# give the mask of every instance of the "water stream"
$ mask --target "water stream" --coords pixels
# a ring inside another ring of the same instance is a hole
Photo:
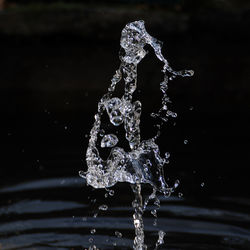
[[[163,44],[155,38],[149,35],[144,26],[144,21],[135,21],[126,25],[121,34],[120,44],[121,48],[120,55],[120,66],[113,77],[107,93],[102,97],[98,104],[98,111],[95,116],[94,124],[90,132],[90,137],[86,157],[88,169],[86,173],[80,171],[80,176],[86,178],[87,184],[95,188],[108,188],[113,186],[118,182],[129,182],[135,195],[135,199],[132,204],[134,208],[135,212],[133,216],[135,230],[134,249],[140,250],[147,249],[144,239],[144,234],[143,213],[149,201],[153,200],[157,203],[156,191],[161,192],[167,197],[173,192],[178,183],[173,187],[169,187],[164,178],[164,173],[163,168],[169,157],[169,153],[165,152],[165,157],[161,156],[159,148],[156,142],[159,136],[164,122],[167,122],[169,117],[177,117],[176,113],[169,110],[168,105],[170,102],[167,92],[169,80],[173,80],[177,76],[185,77],[192,76],[194,72],[190,70],[175,71],[170,67],[168,62],[162,54],[161,49]],[[156,119],[157,127],[156,135],[152,138],[142,140],[140,132],[140,120],[142,109],[142,103],[138,100],[133,100],[133,95],[137,88],[137,66],[147,53],[144,47],[149,44],[153,49],[157,58],[163,62],[163,80],[160,84],[160,89],[163,95],[161,108],[150,115]],[[125,137],[129,145],[130,150],[126,151],[122,145],[118,147],[119,139],[114,133],[110,134],[106,134],[102,126],[103,115],[108,115],[110,124],[114,125],[114,132],[116,127],[123,125],[124,129]],[[153,190],[152,194],[143,201],[141,193],[141,183],[147,183],[151,185]],[[124,94],[120,97],[114,96],[114,92],[118,83],[124,80]],[[111,148],[107,159],[103,159],[100,155],[99,148]],[[156,244],[155,249],[163,242],[164,232],[159,231],[159,237]],[[154,208],[152,214],[157,218],[157,212]]]

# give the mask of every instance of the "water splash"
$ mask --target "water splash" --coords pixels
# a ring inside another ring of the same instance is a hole
[[[140,118],[142,109],[142,105],[139,100],[133,101],[133,94],[137,87],[137,66],[147,53],[144,49],[146,44],[150,45],[153,49],[157,58],[164,63],[162,70],[163,74],[163,80],[160,84],[160,89],[162,93],[162,105],[159,110],[151,114],[152,117],[159,119],[163,122],[167,122],[169,117],[175,117],[178,115],[169,109],[168,105],[171,101],[167,95],[168,81],[172,80],[178,76],[184,77],[191,76],[195,73],[191,70],[174,71],[161,53],[162,43],[147,33],[144,25],[144,21],[137,21],[127,24],[122,31],[120,43],[121,47],[120,56],[121,63],[119,68],[113,77],[107,93],[102,97],[98,104],[98,111],[95,116],[95,120],[91,130],[90,135],[86,158],[88,169],[86,173],[80,172],[80,176],[86,178],[87,184],[95,188],[107,188],[112,186],[119,182],[127,182],[131,184],[135,197],[133,204],[135,211],[133,216],[136,236],[134,242],[134,249],[146,249],[147,247],[144,243],[144,230],[142,216],[147,204],[151,199],[157,202],[156,191],[162,192],[165,195],[169,195],[174,191],[175,187],[169,187],[164,178],[163,167],[168,161],[169,153],[165,153],[165,157],[161,157],[159,148],[156,141],[160,134],[161,125],[158,125],[158,131],[155,137],[145,140],[141,140],[140,129]],[[123,125],[125,132],[125,137],[130,147],[130,151],[126,152],[123,147],[115,146],[120,142],[115,134],[106,134],[102,127],[101,117],[107,113],[110,123],[115,127]],[[153,193],[143,202],[141,194],[141,183],[147,183],[153,186]],[[125,81],[124,94],[120,97],[113,97],[116,86],[122,79]],[[106,147],[111,148],[109,156],[105,159],[101,158],[98,147]],[[102,138],[99,146],[99,138]]]
[[[164,231],[160,230],[158,233],[158,239],[156,243],[155,250],[157,250],[160,245],[164,244],[164,238],[166,234]]]

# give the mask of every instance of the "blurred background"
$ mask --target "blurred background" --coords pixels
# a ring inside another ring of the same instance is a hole
[[[171,185],[177,178],[181,182],[179,192],[199,203],[217,195],[224,196],[249,198],[249,181],[248,170],[249,166],[250,72],[250,2],[246,0],[212,0],[208,1],[192,0],[115,0],[111,1],[45,0],[0,0],[0,67],[1,151],[0,185],[4,187],[18,183],[57,177],[78,177],[78,170],[86,170],[85,156],[88,140],[88,135],[93,123],[93,117],[97,109],[97,103],[108,87],[112,76],[119,65],[120,32],[128,22],[144,19],[147,32],[164,42],[163,53],[175,70],[194,69],[195,75],[191,78],[179,78],[169,84],[169,95],[173,103],[171,109],[178,113],[178,117],[170,121],[165,127],[159,142],[162,153],[169,151],[171,155],[170,163],[165,170],[166,177]],[[162,76],[160,70],[162,65],[155,57],[152,50],[148,47],[149,53],[140,64],[138,70],[138,95],[143,105],[142,133],[145,139],[152,135],[152,123],[148,114],[158,108],[160,104],[159,84]],[[8,196],[4,196],[1,204],[7,204]],[[80,191],[74,194],[81,195]]]

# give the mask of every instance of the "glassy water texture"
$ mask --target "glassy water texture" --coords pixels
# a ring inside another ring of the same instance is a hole
[[[158,138],[162,121],[167,121],[168,117],[176,117],[176,114],[168,109],[168,104],[170,101],[167,95],[168,81],[173,79],[177,76],[193,76],[193,70],[174,71],[169,65],[168,62],[163,56],[161,52],[162,43],[148,34],[145,28],[143,21],[136,21],[126,25],[122,31],[120,43],[121,47],[120,56],[121,63],[119,68],[113,77],[107,93],[102,97],[98,104],[98,111],[95,116],[95,120],[92,128],[90,132],[90,137],[86,157],[88,168],[87,173],[80,172],[80,175],[86,179],[88,184],[96,188],[107,188],[112,186],[119,182],[127,182],[132,184],[149,183],[157,190],[166,193],[170,191],[164,179],[163,171],[163,167],[166,162],[166,158],[162,158],[157,144],[156,139]],[[133,101],[133,95],[137,87],[137,66],[147,53],[144,48],[148,43],[153,49],[158,59],[164,63],[162,70],[164,78],[160,85],[160,89],[163,93],[162,102],[162,106],[158,112],[151,114],[154,118],[159,118],[158,130],[155,137],[145,140],[141,140],[140,129],[140,118],[142,110],[142,104],[139,100]],[[129,145],[130,151],[126,152],[123,147],[115,147],[119,141],[115,134],[105,134],[104,128],[102,128],[102,119],[105,113],[108,117],[110,122],[114,127],[114,133],[116,132],[115,128],[123,124],[125,137]],[[102,148],[107,147],[112,148],[106,161],[101,157],[98,148],[98,138],[102,137],[100,145]],[[122,79],[124,82],[124,93],[121,98],[113,97],[116,86]]]
[[[175,71],[170,67],[168,62],[163,56],[161,51],[162,43],[155,38],[149,35],[144,26],[144,21],[136,21],[126,25],[121,33],[120,46],[121,44],[120,59],[121,63],[119,68],[113,77],[107,93],[102,97],[98,104],[98,111],[95,116],[94,124],[90,132],[90,137],[86,157],[88,169],[86,173],[80,172],[80,176],[86,178],[87,184],[95,188],[106,188],[114,186],[118,182],[129,182],[135,195],[135,199],[132,204],[135,211],[133,218],[135,230],[134,249],[140,250],[147,249],[147,245],[144,242],[144,225],[142,216],[149,200],[154,200],[154,204],[160,207],[160,202],[156,195],[157,190],[168,197],[175,189],[168,186],[164,178],[163,168],[169,157],[169,153],[165,153],[166,157],[162,158],[156,141],[160,134],[160,130],[163,124],[170,117],[176,117],[177,114],[168,109],[168,105],[170,101],[167,95],[168,81],[173,79],[177,76],[192,76],[194,72],[190,70]],[[162,100],[162,107],[156,112],[151,114],[157,121],[157,129],[155,137],[146,140],[142,140],[140,132],[140,120],[142,109],[142,103],[138,100],[133,100],[133,95],[137,88],[137,66],[147,53],[144,49],[145,45],[150,45],[153,49],[157,58],[164,63],[162,70],[164,75],[163,80],[160,84],[160,89],[163,95]],[[115,135],[116,129],[114,129],[123,124],[125,137],[129,145],[130,150],[126,152],[122,145],[116,146],[120,139]],[[108,115],[109,121],[114,127],[112,134],[105,134],[102,122],[104,114]],[[147,183],[152,186],[153,192],[144,200],[141,194],[141,183]],[[122,79],[124,82],[124,94],[120,97],[113,97],[116,86]],[[107,147],[112,148],[106,160],[101,157],[99,151],[98,146],[103,148]],[[155,248],[164,243],[163,239],[165,234],[163,231],[158,231],[159,236]],[[157,217],[157,210],[153,209],[152,213]],[[99,137],[102,137],[100,144],[98,142]]]
[[[76,178],[61,178],[36,180],[5,187],[0,190],[1,203],[0,210],[0,239],[1,249],[7,250],[16,249],[84,249],[95,243],[99,249],[132,249],[134,237],[134,229],[132,217],[133,211],[131,204],[132,190],[129,194],[127,185],[119,184],[113,196],[105,197],[106,190],[97,190],[103,194],[95,201],[97,191],[86,188],[86,184],[80,179]],[[158,238],[158,231],[165,231],[164,244],[158,249],[221,249],[225,250],[232,249],[250,249],[250,200],[237,197],[212,197],[202,204],[191,200],[174,196],[167,198],[162,195],[158,196],[162,206],[158,212],[160,218],[154,227],[154,217],[150,212],[153,206],[148,206],[143,216],[146,241],[149,249],[154,249]],[[98,206],[108,204],[108,210],[99,210]],[[99,213],[97,217],[93,217],[95,213]],[[123,197],[122,204],[120,197]],[[91,232],[95,228],[95,233]]]

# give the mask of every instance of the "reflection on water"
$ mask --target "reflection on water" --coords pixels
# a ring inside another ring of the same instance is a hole
[[[131,215],[134,211],[131,207],[131,194],[127,194],[127,185],[119,185],[119,191],[115,192],[114,196],[98,197],[99,202],[109,203],[107,211],[99,211],[98,216],[93,217],[100,205],[95,199],[95,191],[85,186],[81,178],[58,178],[33,181],[5,187],[0,190],[1,201],[0,214],[0,241],[2,249],[79,249],[88,248],[92,243],[101,249],[131,249],[133,244],[134,230]],[[174,197],[166,198],[160,195],[161,207],[158,213],[160,218],[154,227],[154,217],[150,212],[153,207],[149,205],[145,214],[145,239],[149,249],[153,249],[158,236],[158,230],[166,231],[165,242],[161,249],[250,249],[250,200],[230,197],[215,197],[209,201],[209,206],[202,206],[196,202],[184,198]],[[95,232],[91,231],[95,227]]]

